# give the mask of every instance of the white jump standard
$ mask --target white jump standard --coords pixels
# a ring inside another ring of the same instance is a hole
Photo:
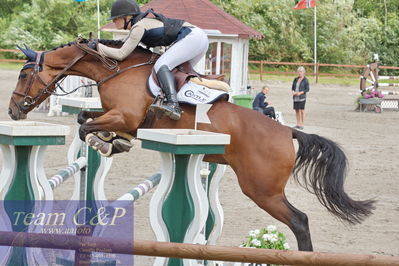
[[[150,203],[150,220],[152,228],[158,241],[176,242],[185,243],[201,243],[201,233],[204,229],[208,218],[209,208],[208,198],[201,181],[200,172],[200,167],[205,154],[224,154],[224,145],[230,144],[230,137],[229,135],[189,129],[139,129],[137,137],[142,140],[142,147],[148,149],[160,151],[162,160],[162,175],[160,183],[157,189],[154,193]],[[171,258],[156,258],[154,265],[198,265],[197,261],[193,260],[183,260]],[[216,194],[218,188],[210,187],[209,190]],[[220,210],[216,208],[212,211],[217,215]],[[210,206],[217,206],[219,202],[213,202]],[[211,186],[218,186],[218,181]],[[219,226],[224,221],[218,221]]]
[[[0,230],[11,230],[17,232],[28,231],[28,225],[10,223],[13,219],[13,215],[24,203],[24,208],[25,212],[32,212],[34,207],[34,200],[52,200],[52,189],[46,177],[43,165],[45,149],[49,145],[61,145],[65,144],[65,136],[69,134],[69,127],[39,122],[25,122],[4,121],[0,123],[0,146],[3,157],[3,163],[0,178],[0,199],[2,206],[0,206]],[[30,250],[23,248],[1,247],[0,251],[5,261],[0,261],[0,265],[27,265],[27,263],[33,255]],[[21,204],[14,204],[19,201]]]

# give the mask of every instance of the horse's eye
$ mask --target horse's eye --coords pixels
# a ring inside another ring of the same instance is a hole
[[[27,74],[25,73],[20,73],[19,78],[18,77],[19,81],[21,79],[25,79],[27,76]]]

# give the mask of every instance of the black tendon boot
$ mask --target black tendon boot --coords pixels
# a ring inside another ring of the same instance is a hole
[[[166,114],[170,118],[173,120],[179,120],[181,116],[181,110],[178,103],[176,93],[176,81],[174,76],[166,65],[160,67],[157,73],[157,77],[162,88],[166,96],[167,102],[160,105],[153,104],[150,106],[150,110],[155,111],[156,109],[160,110]]]

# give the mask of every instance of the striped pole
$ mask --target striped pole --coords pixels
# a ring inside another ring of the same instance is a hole
[[[382,91],[382,94],[385,95],[399,95],[399,92],[389,91]]]
[[[156,173],[150,177],[142,183],[138,185],[134,188],[114,201],[110,206],[112,206],[115,204],[120,207],[120,204],[118,204],[118,201],[135,201],[145,194],[157,185],[159,184],[161,177],[161,173]]]
[[[87,166],[87,159],[84,157],[79,157],[79,158],[67,167],[59,171],[53,176],[48,180],[48,181],[50,185],[53,190],[62,183],[71,177],[81,169]]]
[[[378,76],[378,80],[399,80],[399,76]]]
[[[379,87],[399,87],[399,83],[379,83],[379,85],[378,83]]]

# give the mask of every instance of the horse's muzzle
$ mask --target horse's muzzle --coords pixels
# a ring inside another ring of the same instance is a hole
[[[27,118],[27,114],[20,112],[17,108],[16,110],[11,108],[9,108],[8,111],[9,116],[14,120],[18,120],[25,119]]]

